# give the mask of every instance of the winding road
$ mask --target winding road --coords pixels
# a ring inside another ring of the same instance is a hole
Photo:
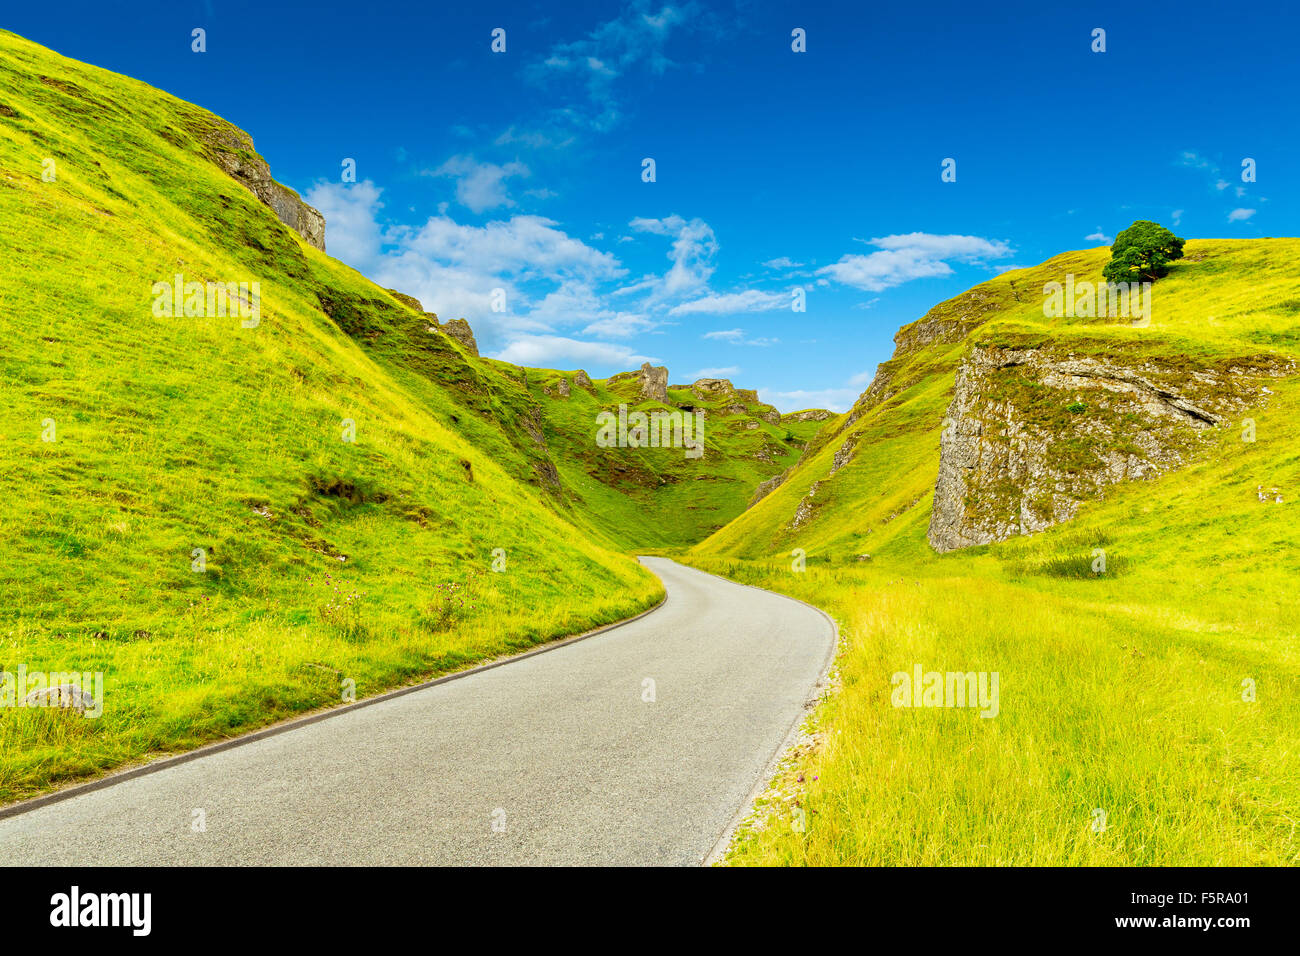
[[[641,559],[665,584],[668,600],[654,612],[581,640],[199,757],[0,818],[0,857],[52,865],[562,865],[567,864],[698,865],[729,830],[812,700],[834,648],[833,626],[819,611],[785,597],[737,584],[657,557]]]

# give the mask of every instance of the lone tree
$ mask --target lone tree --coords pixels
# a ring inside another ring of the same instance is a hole
[[[1112,257],[1102,272],[1108,282],[1131,282],[1154,281],[1168,274],[1170,262],[1182,258],[1185,240],[1176,236],[1169,230],[1152,221],[1138,221],[1119,234],[1111,247]]]

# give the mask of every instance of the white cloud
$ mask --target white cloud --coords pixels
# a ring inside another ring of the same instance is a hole
[[[780,340],[776,338],[761,337],[752,339],[747,337],[744,329],[719,330],[706,333],[700,336],[705,339],[724,341],[730,344],[766,347],[775,344],[779,344]]]
[[[1099,226],[1095,232],[1085,237],[1085,241],[1094,241],[1109,245],[1113,244],[1114,240],[1113,237],[1107,236]]]
[[[430,176],[455,178],[457,202],[476,213],[504,206],[515,206],[514,200],[510,200],[504,180],[513,177],[526,177],[530,175],[529,167],[519,162],[513,162],[502,165],[476,161],[472,156],[458,155],[450,158],[436,169],[426,172]]]
[[[700,218],[687,220],[678,215],[672,215],[661,219],[635,218],[628,225],[634,230],[672,238],[672,243],[667,257],[673,264],[661,278],[643,280],[624,291],[649,290],[652,304],[659,304],[665,300],[704,290],[714,271],[713,258],[719,249],[713,229]]]
[[[635,368],[648,361],[653,363],[659,360],[636,353],[633,349],[614,344],[583,341],[565,337],[548,335],[527,335],[515,338],[507,347],[491,357],[514,364],[533,367],[561,367],[565,361],[572,361],[582,365],[590,364],[622,368]]]
[[[591,247],[556,228],[556,223],[542,216],[515,216],[508,220],[490,222],[481,227],[458,224],[448,217],[433,217],[408,240],[409,248],[433,259],[473,267],[481,272],[510,273],[532,278],[544,278],[578,276],[589,278],[613,278],[623,275],[625,271],[614,256]]]
[[[680,315],[706,313],[711,314],[728,314],[744,312],[770,311],[789,307],[791,303],[790,293],[768,292],[751,289],[735,293],[711,293],[701,298],[679,304],[669,310],[669,315]]]
[[[794,261],[788,257],[783,256],[766,261],[762,265],[768,269],[779,270],[798,268],[802,267],[803,263]]]
[[[660,323],[641,314],[619,312],[605,314],[582,330],[584,334],[594,335],[604,338],[629,338],[636,335],[652,331],[658,327]]]
[[[377,283],[414,296],[442,318],[468,318],[485,350],[523,335],[550,334],[580,324],[594,329],[591,334],[613,334],[619,322],[628,327],[630,320],[604,305],[598,287],[622,278],[626,272],[616,258],[564,233],[553,221],[538,216],[518,216],[480,226],[461,225],[444,214],[429,218],[421,227],[385,226],[379,221],[381,190],[369,182],[349,186],[333,183],[316,184],[306,198],[326,215],[329,252],[364,272]],[[494,311],[494,291],[503,290],[505,311]]]
[[[833,388],[814,390],[779,391],[768,388],[759,388],[758,393],[761,400],[787,412],[809,408],[824,408],[841,413],[851,407],[861,393],[851,388]]]
[[[327,247],[329,254],[360,269],[372,262],[379,252],[382,242],[377,216],[383,205],[379,198],[382,190],[369,180],[353,184],[318,182],[306,192],[304,199],[324,215],[327,225]]]
[[[850,377],[843,387],[834,387],[822,389],[779,391],[768,388],[761,388],[757,391],[762,400],[788,411],[819,407],[842,413],[848,410],[857,400],[863,391],[875,377],[875,372],[865,370]]]
[[[499,146],[518,144],[534,149],[552,148],[561,149],[570,145],[575,140],[571,134],[556,134],[539,130],[519,130],[516,126],[512,125],[497,137],[494,143]]]
[[[1235,208],[1228,215],[1228,221],[1231,222],[1249,220],[1257,211],[1252,208]]]
[[[877,247],[877,251],[865,255],[853,254],[844,255],[838,262],[817,270],[817,274],[843,284],[868,291],[879,292],[915,279],[950,275],[953,271],[947,260],[968,263],[979,263],[1011,255],[1013,251],[1007,242],[962,235],[937,235],[918,232],[871,239],[868,243]]]
[[[1179,225],[1184,212],[1182,209],[1172,210],[1171,216],[1172,218],[1172,223],[1175,227]]]
[[[707,368],[700,369],[688,376],[693,382],[703,378],[730,378],[737,375],[741,372],[741,368],[734,366],[729,367]]]

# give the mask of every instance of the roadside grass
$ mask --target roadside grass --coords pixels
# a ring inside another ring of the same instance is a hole
[[[883,570],[810,570],[800,577],[773,568],[731,568],[729,576],[816,603],[839,618],[847,644],[839,659],[840,689],[824,703],[816,718],[822,744],[797,767],[807,832],[796,832],[791,806],[776,806],[735,844],[728,862],[744,865],[1270,865],[1300,863],[1300,765],[1297,757],[1300,681],[1293,634],[1237,630],[1256,622],[1218,619],[1209,607],[1190,615],[1168,607],[1110,607],[1093,597],[1054,595],[982,575],[892,578]],[[994,719],[980,718],[977,710],[891,707],[891,675],[920,663],[925,670],[1000,673],[1000,710]],[[1256,681],[1256,703],[1242,702],[1242,680]],[[707,570],[729,570],[708,559],[694,563]],[[1096,810],[1104,813],[1105,831],[1095,832]]]
[[[174,632],[145,638],[105,639],[83,634],[58,635],[17,625],[0,642],[0,670],[56,671],[73,668],[104,674],[104,713],[94,720],[66,711],[37,708],[0,709],[0,802],[22,799],[64,783],[168,753],[177,753],[315,709],[343,706],[349,688],[357,699],[454,671],[632,615],[652,605],[662,594],[659,584],[629,573],[606,584],[580,584],[566,569],[554,567],[551,574],[488,574],[470,593],[474,608],[456,612],[443,626],[416,606],[386,608],[369,594],[358,615],[360,630],[353,633],[315,618],[306,607],[288,611],[250,601],[183,614]],[[433,588],[414,588],[418,596],[436,608]],[[556,598],[558,581],[565,581],[564,601]],[[312,585],[296,582],[308,594]]]
[[[1152,482],[1117,486],[1106,501],[1087,504],[1075,521],[1035,536],[938,556],[924,546],[928,501],[906,520],[898,535],[915,543],[860,562],[849,553],[809,553],[806,572],[794,573],[788,556],[756,560],[689,554],[680,560],[715,573],[789,594],[828,610],[841,623],[840,684],[814,714],[820,744],[790,767],[734,846],[728,862],[741,865],[1294,865],[1300,862],[1300,591],[1294,587],[1300,564],[1294,508],[1300,488],[1300,451],[1287,438],[1300,407],[1300,390],[1289,380],[1259,418],[1260,440],[1248,445],[1229,429],[1207,460]],[[996,718],[981,718],[977,709],[895,708],[890,676],[918,664],[928,671],[999,672],[1001,705]],[[803,833],[791,826],[797,818],[782,792],[794,794],[807,822]],[[1282,488],[1284,503],[1257,500],[1260,485]],[[1106,552],[1106,573],[1092,573],[1099,549]],[[1251,680],[1256,700],[1242,698]]]

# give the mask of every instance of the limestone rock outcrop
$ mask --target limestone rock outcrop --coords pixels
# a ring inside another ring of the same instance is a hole
[[[782,484],[789,473],[789,468],[787,471],[766,480],[760,483],[754,493],[747,505],[747,509],[751,508]]]
[[[694,382],[690,387],[697,396],[705,398],[734,392],[734,387],[729,380],[714,378],[701,378]]]
[[[780,421],[785,422],[824,421],[835,416],[835,413],[824,409],[809,409],[791,413],[781,416]]]
[[[425,311],[420,300],[393,289],[386,289],[389,294],[418,313],[422,314],[428,322],[430,329],[439,331],[456,341],[475,357],[479,356],[477,344],[469,323],[463,318],[441,322],[436,313]]]
[[[265,160],[255,152],[251,136],[231,124],[216,120],[195,131],[207,148],[209,157],[225,172],[247,188],[287,226],[295,231],[310,245],[325,252],[325,219],[320,212],[302,200],[296,192],[275,181]]]
[[[1190,370],[1173,358],[1126,364],[1117,359],[1054,353],[1048,349],[976,347],[965,357],[956,374],[953,399],[944,418],[940,444],[940,461],[928,538],[933,548],[942,552],[1034,533],[1074,517],[1081,501],[1105,497],[1107,487],[1123,481],[1151,479],[1185,464],[1204,438],[1231,415],[1259,403],[1267,392],[1264,381],[1287,371],[1283,366],[1266,364],[1209,370]]]
[[[439,326],[441,331],[462,345],[473,356],[479,356],[477,344],[471,327],[466,319],[460,318],[447,321]]]
[[[618,373],[608,380],[613,383],[635,378],[638,384],[640,400],[665,402],[667,399],[668,371],[666,367],[653,367],[646,361],[638,371]]]

